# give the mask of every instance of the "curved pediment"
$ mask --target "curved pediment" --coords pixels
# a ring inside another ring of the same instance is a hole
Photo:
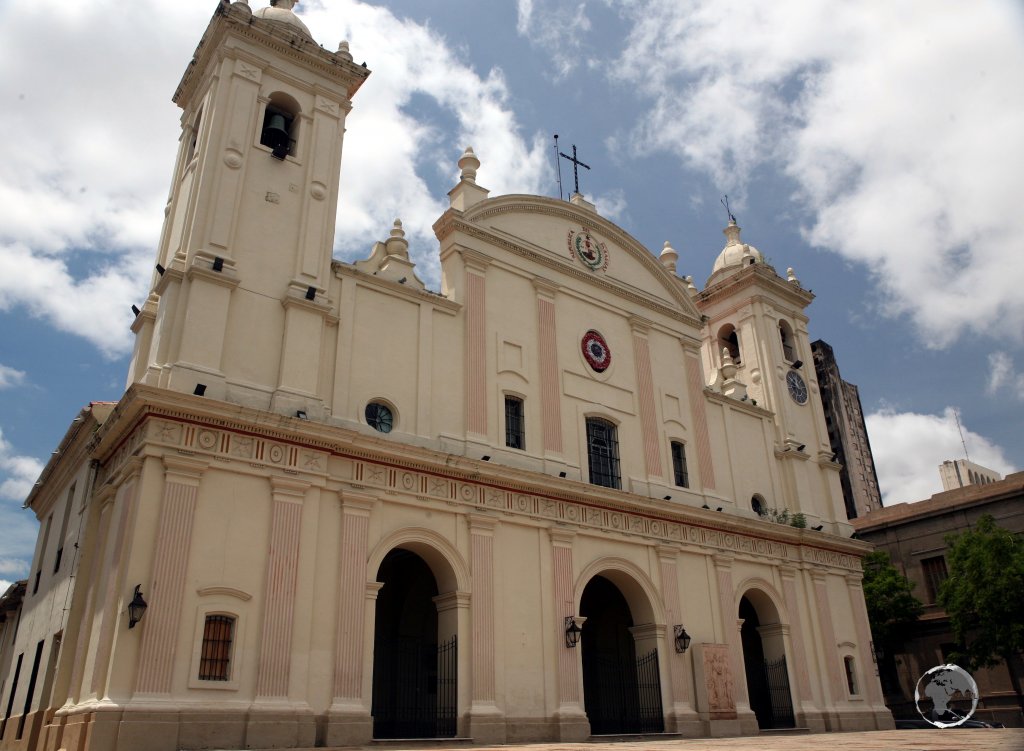
[[[676,315],[699,325],[700,316],[682,280],[664,267],[656,257],[627,232],[588,207],[546,197],[513,194],[485,200],[472,206],[461,215],[449,211],[434,227],[440,237],[457,228],[491,244],[528,256],[577,280],[603,288],[601,294],[616,293],[656,308],[671,308]]]

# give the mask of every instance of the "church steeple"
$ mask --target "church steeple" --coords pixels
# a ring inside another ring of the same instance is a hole
[[[323,326],[333,315],[328,295],[345,119],[353,96],[370,72],[353,62],[346,43],[334,54],[320,47],[293,9],[294,0],[277,0],[255,12],[241,0],[219,5],[172,99],[183,109],[180,143],[151,290],[133,328],[138,337],[128,382],[141,382],[283,412],[318,414],[322,408],[316,395],[319,347]]]

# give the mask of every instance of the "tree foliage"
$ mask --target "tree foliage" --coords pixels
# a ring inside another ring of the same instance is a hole
[[[866,555],[863,559],[864,578],[863,587],[870,626],[875,644],[890,652],[909,636],[923,609],[921,602],[912,593],[914,584],[901,574],[892,563],[887,553],[879,550]]]
[[[959,646],[957,658],[966,661],[970,668],[995,665],[1024,651],[1024,542],[1008,530],[998,526],[989,514],[978,519],[973,529],[958,535],[946,535],[949,576],[939,589],[938,602],[945,610]]]

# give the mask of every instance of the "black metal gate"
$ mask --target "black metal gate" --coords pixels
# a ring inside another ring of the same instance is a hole
[[[765,661],[763,665],[764,685],[769,702],[770,717],[766,728],[778,728],[795,727],[795,722],[788,673],[785,657],[781,656],[777,661]]]
[[[664,731],[658,654],[656,649],[636,661],[634,673],[624,669],[629,663],[624,664],[618,657],[599,657],[593,661],[597,672],[585,685],[585,701],[592,735],[659,733]]]
[[[457,727],[457,643],[454,635],[449,641],[436,645],[404,637],[375,644],[375,650],[385,650],[380,656],[380,673],[375,675],[372,712],[374,720],[374,737],[379,739],[455,737]]]

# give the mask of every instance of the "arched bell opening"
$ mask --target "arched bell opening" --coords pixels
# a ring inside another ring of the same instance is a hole
[[[455,737],[457,727],[457,624],[453,610],[448,608],[439,613],[438,581],[427,561],[415,552],[402,548],[396,548],[387,553],[379,567],[377,579],[382,585],[376,600],[373,663],[373,689],[372,696],[373,736],[378,739]]]
[[[770,598],[759,590],[751,589],[740,599],[738,616],[742,620],[741,638],[748,697],[751,709],[755,714],[760,730],[795,727],[792,695],[789,680],[784,640],[785,629],[780,620],[778,610]]]
[[[580,614],[583,620],[581,638],[584,696],[584,707],[593,735],[607,735],[664,732],[664,726],[656,630],[651,623],[638,625],[634,622],[633,612],[622,590],[608,578],[597,574],[584,587],[580,603]]]

